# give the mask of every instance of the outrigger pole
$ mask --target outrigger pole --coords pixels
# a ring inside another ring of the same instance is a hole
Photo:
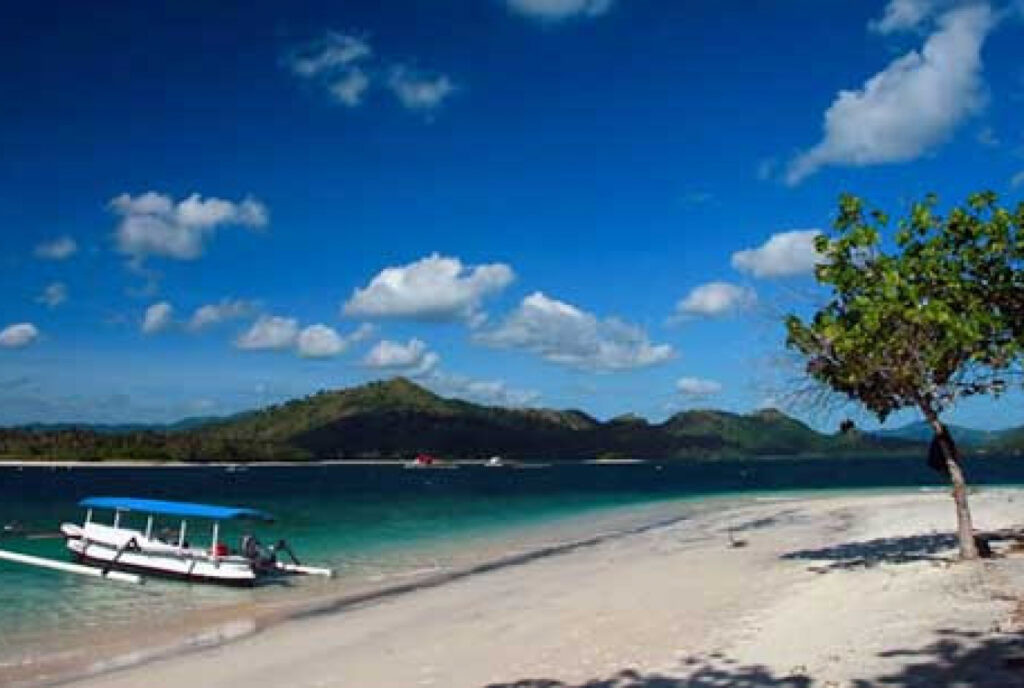
[[[83,575],[136,584],[142,584],[145,580],[140,576],[135,574],[58,561],[4,550],[0,550],[0,560],[3,560]]]

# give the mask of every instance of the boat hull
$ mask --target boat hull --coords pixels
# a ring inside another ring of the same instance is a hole
[[[62,531],[66,537],[66,546],[76,561],[92,566],[173,579],[241,587],[254,585],[258,576],[250,561],[242,556],[213,556],[207,550],[179,547],[148,539],[141,532],[89,523],[82,527],[72,524],[63,524]]]
[[[107,569],[147,576],[158,577],[173,580],[218,585],[241,588],[252,587],[256,584],[257,579],[255,575],[250,578],[228,578],[204,575],[200,573],[170,570],[142,564],[119,561],[111,563],[109,559],[96,558],[72,551],[71,558],[77,563],[103,569]]]

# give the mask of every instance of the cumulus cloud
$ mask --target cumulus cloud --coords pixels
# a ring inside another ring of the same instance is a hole
[[[141,327],[141,331],[145,334],[154,334],[167,330],[173,323],[173,306],[169,303],[165,301],[153,304],[146,309]]]
[[[176,203],[170,196],[151,191],[134,197],[128,194],[121,194],[110,201],[110,209],[122,218],[115,232],[117,251],[130,257],[138,267],[149,255],[181,260],[194,260],[203,255],[207,241],[221,228],[232,225],[253,228],[265,227],[269,221],[267,208],[254,198],[246,198],[236,203],[216,198],[204,198],[196,193]]]
[[[863,166],[911,161],[918,158],[947,140],[961,123],[981,109],[985,102],[985,87],[981,74],[981,49],[996,20],[991,9],[987,4],[974,4],[950,11],[939,18],[937,30],[929,36],[920,52],[914,51],[896,59],[857,90],[840,92],[825,114],[823,139],[815,146],[794,158],[787,169],[785,181],[794,186],[826,165]]]
[[[36,297],[36,302],[40,303],[52,309],[57,307],[66,302],[68,298],[68,290],[65,284],[61,282],[53,282],[45,287],[42,293]]]
[[[811,273],[816,265],[821,259],[814,246],[815,238],[822,233],[818,229],[785,231],[773,235],[760,247],[738,251],[732,255],[731,263],[734,268],[758,278],[784,277]]]
[[[721,392],[723,388],[721,384],[715,381],[693,377],[683,377],[678,380],[676,384],[677,390],[684,396],[692,398],[704,398],[715,395]]]
[[[296,350],[301,357],[319,359],[335,357],[343,353],[353,344],[364,340],[372,334],[374,327],[367,325],[363,325],[353,332],[346,336],[340,335],[335,329],[320,323],[304,328],[299,334],[296,341]]]
[[[461,375],[436,372],[422,383],[442,396],[455,397],[484,404],[513,407],[521,407],[533,405],[539,400],[540,395],[537,391],[518,389],[509,387],[506,382],[498,380],[477,380]]]
[[[431,112],[438,108],[456,89],[451,77],[443,74],[426,72],[390,63],[377,57],[367,37],[329,31],[323,38],[300,47],[285,57],[285,63],[296,77],[313,83],[324,90],[335,102],[348,108],[356,108],[364,104],[371,90],[378,87],[388,89],[403,107],[414,111]]]
[[[39,336],[39,331],[33,323],[19,323],[10,325],[0,331],[0,347],[12,349],[19,348],[23,348],[31,344],[37,340]]]
[[[34,254],[37,258],[45,260],[60,261],[68,259],[76,253],[78,249],[77,242],[71,237],[66,235],[57,238],[51,241],[41,243],[36,246],[34,250]]]
[[[476,266],[464,266],[458,258],[443,257],[435,253],[416,262],[403,266],[386,268],[373,278],[365,288],[355,289],[351,297],[343,306],[343,314],[350,316],[376,318],[402,318],[433,321],[471,320],[479,314],[480,305],[484,298],[505,288],[514,280],[515,274],[508,265],[499,263]]]
[[[756,303],[757,297],[753,289],[726,282],[717,281],[695,287],[688,295],[678,302],[676,309],[677,315],[687,317],[716,317],[752,307]]]
[[[675,355],[672,346],[665,344],[652,344],[645,332],[640,328],[615,318],[601,319],[572,305],[548,297],[539,291],[529,296],[495,328],[477,333],[475,339],[482,344],[496,348],[519,349],[531,352],[551,362],[579,369],[605,372],[626,370],[650,366],[667,361]]]
[[[383,340],[377,343],[367,354],[363,360],[363,365],[370,368],[380,369],[413,377],[419,377],[430,373],[435,370],[440,361],[440,356],[429,349],[424,341],[414,338],[405,344],[388,340]]]
[[[917,29],[941,7],[953,4],[948,0],[891,0],[886,6],[882,18],[870,22],[869,26],[871,30],[881,34],[888,34]]]
[[[285,350],[295,346],[299,333],[299,328],[297,319],[268,315],[261,315],[251,326],[248,330],[239,336],[234,343],[236,347],[243,350]]]
[[[561,20],[573,17],[595,17],[606,13],[613,6],[613,0],[506,0],[509,8],[517,13],[544,20]]]
[[[455,85],[448,76],[441,74],[430,74],[400,66],[393,69],[388,81],[389,87],[401,105],[407,109],[416,111],[427,112],[432,111],[439,107],[456,89]]]
[[[242,300],[224,299],[217,303],[204,305],[196,309],[187,323],[186,328],[194,332],[208,328],[224,322],[248,317],[256,311],[256,304],[250,301]]]

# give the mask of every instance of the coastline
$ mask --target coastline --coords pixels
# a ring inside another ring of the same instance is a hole
[[[591,679],[612,677],[625,670],[671,678],[712,671],[756,671],[775,680],[847,681],[897,675],[910,660],[921,663],[946,627],[958,629],[953,641],[971,666],[955,668],[1000,677],[994,685],[1013,686],[1021,677],[1002,678],[1000,661],[970,654],[1006,642],[1011,614],[1024,586],[1024,558],[1012,557],[968,564],[952,564],[951,503],[943,492],[917,492],[780,497],[767,495],[692,508],[694,503],[662,505],[628,527],[525,551],[460,570],[429,575],[374,592],[283,604],[265,616],[194,627],[191,633],[159,648],[140,648],[78,670],[79,679],[66,684],[83,688],[192,685],[217,687],[241,684],[290,670],[290,685],[374,686],[419,685],[476,688],[519,685],[518,680],[553,681],[520,685],[575,686]],[[1024,491],[1002,488],[976,492],[974,501],[979,527],[990,531],[1019,524]],[[729,546],[735,537],[746,546]]]

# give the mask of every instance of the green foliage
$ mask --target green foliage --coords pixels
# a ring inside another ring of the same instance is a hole
[[[198,462],[366,458],[407,458],[419,451],[429,451],[450,459],[482,459],[498,453],[509,458],[556,460],[588,459],[600,456],[623,458],[707,458],[748,456],[819,454],[837,451],[852,452],[903,447],[899,442],[883,443],[871,438],[853,442],[821,434],[775,410],[743,415],[714,411],[681,412],[660,425],[629,414],[603,423],[579,411],[490,407],[440,397],[402,378],[344,390],[327,391],[184,432],[138,432],[119,435],[69,429],[58,431],[0,430],[0,458],[12,460],[141,460]]]
[[[999,394],[1007,387],[1003,373],[1015,372],[1024,342],[1024,275],[1024,203],[1013,212],[1000,207],[994,193],[975,194],[947,216],[938,215],[935,195],[913,205],[907,218],[899,222],[895,235],[896,251],[886,252],[882,241],[890,222],[885,213],[867,210],[862,200],[850,195],[841,196],[834,236],[819,236],[815,245],[824,258],[816,270],[817,281],[830,289],[830,300],[807,322],[794,315],[787,317],[787,346],[806,356],[806,373],[831,388],[864,405],[881,419],[904,407],[927,408],[937,414],[957,398],[977,394]]]

